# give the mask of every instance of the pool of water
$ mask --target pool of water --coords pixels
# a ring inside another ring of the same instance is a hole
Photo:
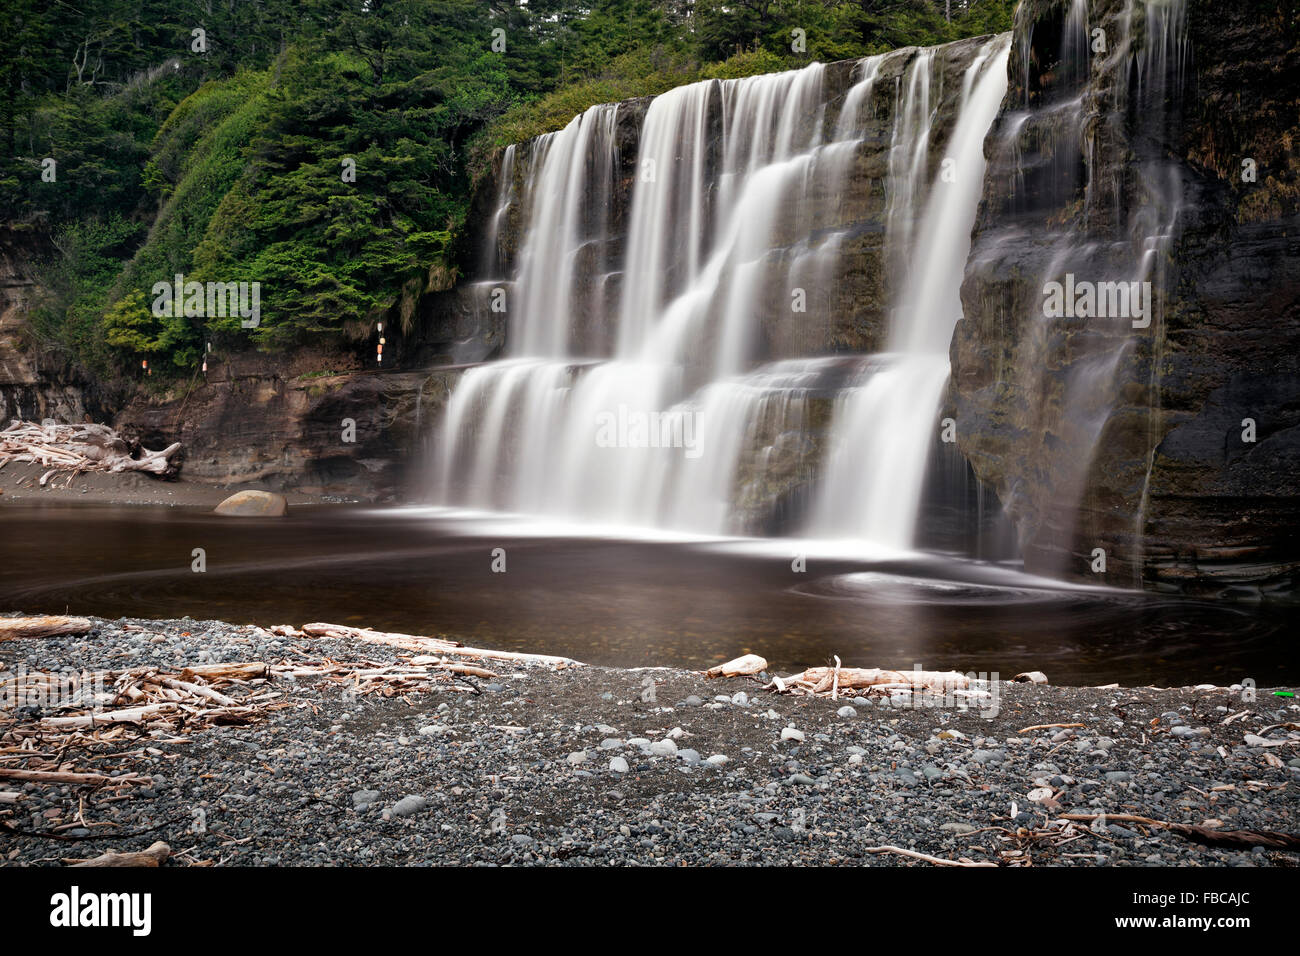
[[[191,509],[118,506],[20,503],[0,507],[0,610],[160,618],[187,616],[266,625],[326,621],[418,634],[444,634],[487,646],[561,654],[592,663],[626,666],[670,665],[697,668],[752,651],[782,670],[825,663],[838,653],[845,665],[1013,673],[1037,668],[1060,684],[1230,683],[1251,677],[1262,687],[1300,681],[1300,664],[1288,641],[1300,616],[1295,607],[1231,605],[1060,585],[1002,567],[928,555],[876,553],[850,545],[626,535],[421,509],[301,506],[282,519],[230,519]],[[195,548],[205,551],[206,572],[191,570]]]

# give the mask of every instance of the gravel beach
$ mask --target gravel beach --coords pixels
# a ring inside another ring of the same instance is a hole
[[[57,754],[62,769],[150,778],[142,784],[75,785],[0,779],[0,863],[48,865],[167,841],[174,865],[519,865],[848,864],[930,866],[929,861],[868,849],[890,846],[949,860],[1002,865],[1293,866],[1298,855],[1270,848],[1207,847],[1170,831],[1129,822],[1063,820],[1063,814],[1128,814],[1219,829],[1295,832],[1300,802],[1300,709],[1293,698],[1229,688],[1095,688],[1003,683],[993,685],[998,712],[779,695],[754,678],[708,680],[698,672],[484,662],[497,676],[460,676],[392,695],[350,693],[345,682],[269,680],[278,704],[254,722],[151,735],[134,727],[109,741]],[[154,667],[175,672],[191,664],[253,661],[310,665],[326,660],[389,663],[414,657],[409,651],[342,640],[277,636],[261,628],[214,621],[96,620],[89,635],[0,643],[0,683],[26,672]],[[0,732],[58,712],[19,708],[12,698],[0,698]],[[26,757],[8,753],[0,768],[23,768]]]

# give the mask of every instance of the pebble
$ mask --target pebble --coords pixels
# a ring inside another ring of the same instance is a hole
[[[570,765],[575,766],[585,763],[587,760],[587,755],[586,751],[578,751],[569,753],[566,759]]]
[[[781,730],[780,738],[783,740],[792,740],[800,742],[805,741],[805,734],[801,731],[792,727],[786,727]]]
[[[836,712],[838,717],[843,718],[851,718],[856,716],[857,712],[854,707],[846,705],[842,707]]]
[[[409,816],[426,808],[427,804],[427,799],[421,796],[409,795],[404,797],[392,806],[391,811],[392,815],[402,817]]]
[[[99,808],[127,832],[204,807],[210,824],[235,821],[251,842],[224,847],[211,832],[186,838],[194,857],[250,865],[357,865],[464,862],[493,865],[571,862],[715,865],[725,862],[781,864],[824,854],[851,860],[857,847],[889,843],[951,858],[967,851],[967,833],[1009,818],[1006,827],[1042,825],[1041,789],[1062,805],[1050,813],[1120,811],[1200,822],[1208,811],[1195,792],[1245,779],[1300,780],[1300,752],[1288,746],[1262,750],[1245,733],[1295,718],[1288,703],[1261,698],[1250,720],[1223,728],[1211,705],[1229,701],[1179,690],[1007,687],[1008,715],[987,722],[951,709],[890,712],[864,697],[812,701],[745,691],[750,709],[712,700],[699,676],[676,671],[660,698],[689,713],[690,733],[672,727],[669,706],[635,707],[634,680],[597,667],[560,675],[523,668],[500,695],[437,697],[421,712],[374,695],[358,701],[299,682],[320,712],[274,711],[258,725],[214,728],[204,749],[144,754],[132,765],[155,779],[131,801]],[[55,640],[57,658],[108,668],[131,652],[133,663],[179,668],[207,649],[214,660],[293,658],[293,650],[231,625],[156,622],[141,636],[104,621],[100,638]],[[1040,842],[1036,862],[1056,864],[1278,865],[1277,854],[1240,852],[1154,838],[1104,823],[1096,830],[1109,836],[1072,860]],[[1286,830],[1291,824],[1285,792],[1239,790],[1218,805],[1224,828]],[[73,788],[15,785],[18,825],[40,830],[72,824]],[[1019,736],[1017,728],[1051,719],[1089,724],[1048,745],[1049,729]],[[20,843],[17,863],[30,864],[48,849],[36,841]],[[321,641],[321,656],[355,653],[331,641]],[[81,847],[87,857],[112,846],[95,838]],[[648,757],[652,740],[681,760]],[[585,761],[570,765],[564,747],[577,743]],[[804,830],[800,808],[815,816],[816,838]],[[846,705],[875,720],[839,717]],[[1264,752],[1282,758],[1282,768],[1267,766]],[[527,726],[521,733],[495,731],[496,725]],[[603,682],[621,683],[600,702]],[[168,634],[167,644],[151,643],[152,633]],[[584,776],[605,786],[575,786]],[[50,653],[44,641],[29,657]]]
[[[676,742],[670,738],[666,738],[663,740],[654,742],[649,745],[650,753],[656,756],[669,756],[675,754],[678,749]]]

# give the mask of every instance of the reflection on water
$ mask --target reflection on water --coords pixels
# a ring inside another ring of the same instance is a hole
[[[1006,569],[914,555],[881,555],[870,561],[840,553],[808,553],[806,573],[792,572],[790,544],[563,536],[556,530],[523,534],[513,525],[413,509],[297,508],[283,519],[226,519],[190,509],[24,504],[0,507],[0,610],[83,613],[105,616],[213,618],[266,625],[324,620],[420,634],[441,633],[495,647],[556,653],[599,664],[704,666],[746,652],[763,654],[778,670],[825,663],[833,653],[856,666],[953,668],[1009,674],[1041,669],[1056,683],[1230,683],[1250,676],[1262,686],[1296,682],[1300,668],[1285,639],[1297,616],[1295,608],[1242,606],[1156,598],[1136,593],[1055,587]],[[191,571],[193,548],[206,550],[207,573]],[[492,572],[492,551],[505,548],[506,573]]]

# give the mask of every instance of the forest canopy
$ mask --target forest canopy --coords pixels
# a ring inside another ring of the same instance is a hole
[[[701,78],[750,75],[1010,29],[1014,0],[405,0],[66,0],[6,0],[0,26],[0,217],[52,250],[40,266],[45,296],[32,322],[42,345],[103,376],[146,359],[165,376],[189,373],[201,359],[205,340],[224,336],[271,348],[344,333],[347,324],[381,315],[433,275],[454,276],[453,239],[465,221],[474,182],[499,147],[559,127],[592,104],[654,93]],[[261,282],[261,324],[241,331],[238,317],[157,316],[150,307],[152,286],[180,274],[188,281]]]

